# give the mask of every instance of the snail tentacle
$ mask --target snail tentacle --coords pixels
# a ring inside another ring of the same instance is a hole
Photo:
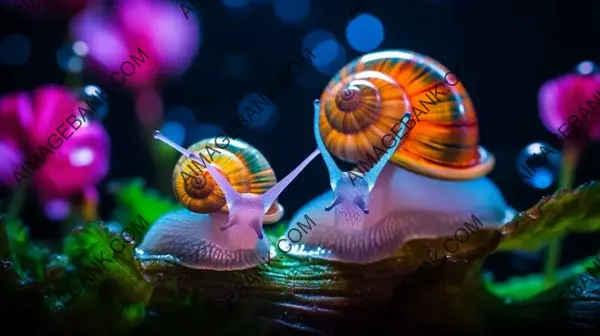
[[[335,190],[337,182],[341,179],[343,173],[337,165],[325,145],[321,137],[319,126],[319,119],[320,103],[318,99],[315,99],[313,102],[315,114],[314,125],[314,132],[318,148],[321,153],[327,167],[329,173],[331,188]]]
[[[390,147],[387,151],[375,165],[366,173],[364,177],[367,181],[369,188],[369,192],[372,190],[381,172],[386,164],[395,152],[407,131],[406,125],[403,123],[399,123],[402,125],[399,132],[397,140],[394,145]],[[402,119],[410,120],[410,112],[406,111]]]
[[[285,189],[316,156],[320,153],[320,149],[316,149],[291,172],[285,177],[275,185],[266,192],[260,196],[261,203],[262,203],[266,212],[270,208],[272,204],[277,198]]]
[[[363,197],[359,196],[356,196],[353,201],[355,205],[356,205],[366,214],[370,213],[369,212],[369,208],[368,210],[367,205]]]
[[[223,192],[226,200],[229,207],[237,200],[240,198],[240,194],[236,191],[226,178],[219,173],[216,169],[207,163],[206,168],[214,179]],[[189,159],[195,161],[199,163],[203,162],[197,155],[180,146],[164,136],[157,129],[153,134],[154,138],[168,145],[172,148],[176,150]]]
[[[335,195],[333,200],[331,204],[325,208],[325,211],[329,211],[335,207],[337,205],[343,202],[344,200],[343,195],[337,194],[339,195]]]
[[[228,222],[220,227],[220,230],[223,231],[237,224],[238,224],[238,222],[234,216],[230,216],[230,218]]]
[[[258,237],[258,238],[262,240],[264,236],[263,237],[262,228],[262,221],[258,218],[254,218],[250,219],[250,225],[255,231]]]

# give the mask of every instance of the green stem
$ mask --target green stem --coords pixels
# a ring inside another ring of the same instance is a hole
[[[578,163],[581,149],[580,145],[567,141],[564,148],[561,168],[559,180],[559,189],[572,189],[575,169]],[[544,271],[545,285],[547,289],[551,287],[557,282],[557,272],[560,261],[563,235],[562,234],[549,241],[545,258]]]
[[[27,193],[28,183],[26,182],[21,186],[17,186],[12,197],[8,206],[7,213],[7,223],[10,223],[17,219],[21,211]]]

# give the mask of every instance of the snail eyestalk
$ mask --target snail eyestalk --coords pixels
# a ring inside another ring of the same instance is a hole
[[[281,193],[300,173],[320,152],[320,150],[316,149],[291,172],[285,177],[275,185],[266,192],[260,196],[261,203],[262,203],[266,212]]]
[[[369,212],[364,198],[360,196],[356,196],[353,201],[353,203],[357,206],[366,214],[370,213]]]
[[[401,126],[402,125],[397,136],[396,143],[391,147],[387,151],[375,165],[365,174],[365,178],[367,181],[369,189],[369,193],[372,190],[378,177],[386,164],[392,156],[400,144],[402,138],[405,134],[407,129],[406,124],[400,122]],[[403,121],[406,117],[407,123],[410,119],[410,112],[405,112],[404,116],[399,120]]]
[[[228,207],[231,208],[233,203],[240,198],[240,194],[236,191],[226,178],[219,173],[216,169],[209,164],[205,164],[207,169],[211,175],[223,192],[227,203]],[[166,144],[172,148],[176,150],[189,159],[201,163],[203,162],[197,155],[185,149],[164,136],[157,129],[153,134],[154,138]]]
[[[321,153],[327,167],[329,174],[330,179],[330,183],[332,190],[335,190],[337,182],[339,181],[342,176],[342,172],[336,164],[331,155],[327,149],[321,137],[319,129],[319,118],[320,104],[318,99],[313,101],[314,109],[314,131],[315,137],[317,144],[318,149]]]
[[[344,200],[342,195],[339,194],[334,196],[334,199],[330,205],[325,208],[325,211],[329,211],[335,207],[337,205],[343,203]]]

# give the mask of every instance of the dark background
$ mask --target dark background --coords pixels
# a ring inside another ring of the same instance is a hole
[[[515,169],[517,153],[530,142],[541,141],[561,150],[562,142],[543,127],[538,117],[537,93],[543,82],[573,70],[584,59],[600,63],[599,25],[600,1],[474,1],[444,0],[394,1],[376,0],[365,6],[366,12],[377,16],[385,26],[385,40],[377,49],[407,49],[430,56],[448,67],[466,59],[472,60],[461,80],[468,90],[478,113],[481,144],[497,157],[496,167],[488,176],[498,185],[508,203],[518,210],[524,210],[535,204],[542,196],[551,194],[555,185],[545,190],[533,189],[520,180]],[[169,80],[162,89],[165,110],[182,105],[192,108],[198,121],[225,126],[236,113],[239,99],[274,82],[276,73],[284,69],[295,56],[305,35],[319,26],[332,32],[346,49],[348,62],[361,55],[348,46],[344,33],[351,16],[346,6],[354,1],[328,0],[312,1],[309,16],[298,25],[284,24],[276,18],[270,5],[253,5],[250,11],[233,14],[217,0],[202,1],[199,13],[189,12],[200,17],[202,30],[200,50],[193,64],[183,76]],[[330,78],[309,67],[295,78],[296,83],[273,100],[280,112],[280,122],[269,132],[248,130],[241,137],[265,155],[280,178],[297,166],[315,147],[312,125],[312,100],[318,97]],[[63,43],[68,31],[68,21],[37,22],[17,15],[3,7],[0,17],[3,37],[17,32],[31,38],[31,57],[24,66],[2,67],[1,93],[31,89],[39,85],[65,82],[65,75],[56,62],[56,51]],[[131,93],[111,89],[108,94],[110,98],[110,113],[103,122],[111,137],[111,171],[99,188],[102,194],[102,219],[110,219],[115,204],[106,192],[107,182],[141,176],[154,188],[154,170],[151,158],[137,131]],[[285,207],[287,220],[302,205],[328,188],[328,175],[322,160],[317,158],[279,198]],[[29,195],[23,217],[36,237],[56,235],[55,224],[45,219],[34,197]],[[221,61],[233,51],[248,54],[249,64],[247,80],[236,81],[224,76]],[[598,178],[600,147],[595,143],[586,151],[576,175],[575,185]],[[564,254],[567,261],[593,254],[599,246],[591,236],[570,238]],[[105,79],[86,71],[85,79],[88,84],[100,84]],[[537,270],[541,263],[532,263],[530,271]]]

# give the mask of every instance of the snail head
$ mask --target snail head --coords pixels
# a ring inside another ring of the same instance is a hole
[[[229,211],[229,218],[228,222],[221,226],[221,231],[239,225],[245,225],[253,229],[256,233],[259,239],[263,239],[262,226],[264,216],[280,194],[319,153],[318,149],[310,154],[304,161],[284,178],[263,194],[259,195],[248,193],[240,193],[236,191],[227,178],[220,173],[217,169],[210,164],[206,164],[206,168],[222,191],[225,197]],[[158,131],[153,131],[154,138],[166,144],[191,160],[201,163],[202,161],[197,155],[180,146],[164,136]]]
[[[328,211],[341,204],[346,210],[350,206],[356,206],[365,214],[369,213],[368,205],[370,192],[373,188],[378,177],[386,164],[398,147],[402,139],[406,132],[406,127],[403,123],[393,145],[388,148],[386,152],[372,168],[364,173],[357,171],[342,172],[327,149],[322,139],[319,129],[319,122],[320,104],[319,100],[314,100],[314,131],[317,144],[328,169],[331,188],[334,194],[334,198],[331,204],[324,209]],[[410,117],[410,112],[406,112],[405,116]]]

